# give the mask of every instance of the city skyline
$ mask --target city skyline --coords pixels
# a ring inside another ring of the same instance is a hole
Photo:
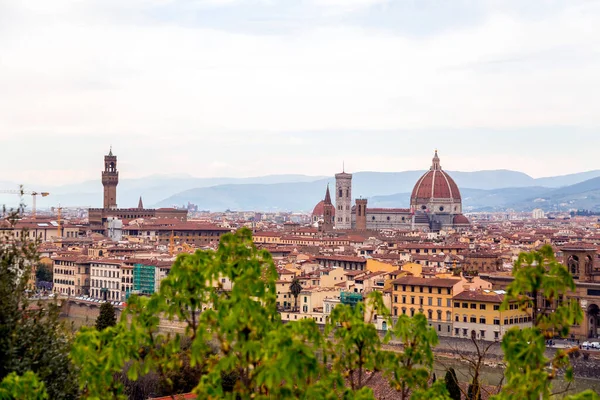
[[[536,178],[598,169],[595,150],[600,144],[598,106],[600,54],[600,5],[596,2],[577,1],[535,2],[452,2],[452,6],[436,2],[395,2],[383,0],[239,1],[134,1],[46,2],[34,0],[2,2],[0,11],[0,138],[7,151],[0,162],[6,180],[54,186],[97,179],[99,167],[97,160],[112,146],[123,161],[119,167],[129,179],[156,174],[187,174],[199,177],[243,177],[279,174],[334,175],[344,162],[350,171],[403,171],[425,169],[435,147],[440,151],[445,169],[456,171],[515,169]]]

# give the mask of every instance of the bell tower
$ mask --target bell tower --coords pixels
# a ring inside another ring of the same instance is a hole
[[[336,185],[336,201],[335,224],[335,229],[352,229],[351,212],[351,208],[352,198],[351,194],[352,184],[352,174],[346,173],[344,171],[335,175]]]
[[[116,190],[118,182],[117,157],[112,152],[112,146],[108,155],[104,155],[104,169],[102,172],[102,183],[104,188],[103,209],[113,209],[117,208],[116,199]]]

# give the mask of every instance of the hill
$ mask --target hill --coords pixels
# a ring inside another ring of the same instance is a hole
[[[164,206],[183,205],[189,202],[196,204],[202,209],[219,210],[234,209],[311,211],[312,207],[322,199],[327,183],[334,184],[334,176],[329,177],[281,174],[246,178],[197,178],[187,175],[157,175],[133,179],[120,179],[117,202],[120,207],[136,207],[141,194],[146,206]],[[462,190],[466,210],[499,210],[510,208],[527,210],[538,207],[546,209],[560,209],[572,207],[595,208],[597,203],[595,178],[600,179],[600,170],[560,176],[535,179],[521,172],[508,170],[491,170],[470,172],[448,171]],[[425,170],[399,172],[358,172],[353,174],[353,196],[370,198],[372,206],[407,207],[412,187]],[[101,207],[102,195],[101,179],[75,184],[53,187],[38,185],[26,185],[28,189],[49,191],[51,196],[38,200],[38,208],[60,205]],[[0,204],[15,205],[17,201],[16,195],[0,195]],[[15,189],[19,187],[16,183],[4,181],[0,189]],[[31,199],[26,196],[25,201],[30,204]]]

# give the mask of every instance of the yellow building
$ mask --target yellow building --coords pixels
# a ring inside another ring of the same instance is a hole
[[[501,340],[504,334],[513,327],[524,328],[532,326],[531,309],[525,311],[520,309],[516,303],[511,303],[508,310],[501,311],[501,305],[504,299],[504,291],[477,290],[466,290],[453,296],[453,314],[454,318],[453,337],[469,338],[474,337],[481,340]]]
[[[410,276],[406,276],[392,281],[392,316],[396,317],[402,314],[413,316],[417,313],[422,313],[427,317],[430,326],[434,327],[439,336],[452,336],[452,299],[455,295],[463,290],[464,281],[460,279],[432,278],[422,278]]]
[[[377,260],[372,258],[368,258],[366,264],[366,270],[370,272],[378,272],[382,271],[386,272],[390,272],[398,269],[398,266],[380,261]]]

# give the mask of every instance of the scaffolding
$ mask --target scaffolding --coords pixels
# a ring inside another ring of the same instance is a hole
[[[347,304],[353,306],[355,306],[359,301],[360,303],[363,299],[363,295],[361,293],[347,292],[342,291],[340,294],[340,300],[342,304]]]
[[[155,273],[156,269],[155,266],[146,265],[142,264],[135,264],[133,267],[133,290],[135,293],[149,295],[155,292]]]

